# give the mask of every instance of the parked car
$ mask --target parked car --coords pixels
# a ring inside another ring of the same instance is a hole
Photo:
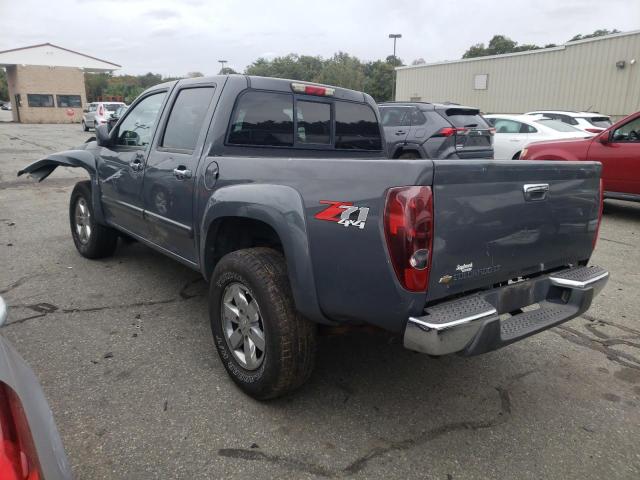
[[[0,108],[1,110],[10,111],[12,110],[12,107],[10,102],[4,102]]]
[[[8,480],[34,480],[47,479],[57,480],[72,479],[71,470],[49,406],[35,374],[5,338],[0,334],[0,478]],[[5,324],[7,317],[7,306],[0,296],[0,327]]]
[[[603,167],[602,178],[604,188],[604,197],[627,200],[640,201],[640,111],[623,119],[593,138],[535,143],[530,145],[523,151],[521,158],[535,160],[563,160],[600,161]]]
[[[416,102],[392,102],[379,105],[380,112],[387,142],[387,148],[390,158],[413,159],[440,159],[493,158],[494,152],[492,146],[492,130],[480,114],[478,109],[459,105]]]
[[[591,112],[556,111],[546,110],[527,112],[525,115],[542,115],[548,118],[554,119],[575,127],[585,132],[593,134],[597,134],[610,127],[612,123],[609,116]]]
[[[81,123],[82,125],[83,131],[88,131],[90,127],[95,129],[98,125],[107,123],[112,114],[116,112],[121,107],[126,105],[121,102],[91,102],[87,106],[83,111],[83,115]]]
[[[209,315],[216,349],[230,377],[248,394],[260,399],[278,397],[302,385],[313,371],[317,325],[373,325],[403,335],[405,348],[436,355],[455,353],[472,355],[494,350],[583,314],[607,280],[608,273],[599,267],[587,266],[596,240],[601,211],[600,164],[558,162],[551,167],[538,162],[475,160],[387,160],[378,111],[370,96],[353,90],[272,78],[232,75],[180,80],[155,86],[144,92],[111,130],[100,124],[95,139],[73,150],[47,156],[19,171],[44,180],[58,165],[86,168],[92,180],[78,183],[70,196],[71,235],[78,252],[89,259],[113,255],[121,232],[200,272],[209,282]],[[467,111],[447,114],[458,128],[474,129],[485,121]]]
[[[523,148],[528,144],[535,141],[550,140],[566,138],[584,138],[592,135],[557,120],[553,120],[543,116],[491,114],[483,116],[490,126],[495,127],[495,134],[493,144],[495,159],[518,159]]]

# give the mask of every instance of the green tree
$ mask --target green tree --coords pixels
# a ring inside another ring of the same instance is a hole
[[[526,44],[520,45],[515,41],[503,35],[494,35],[487,46],[483,43],[474,44],[464,53],[462,58],[474,58],[492,55],[500,55],[510,53],[539,49],[539,46],[532,44]]]
[[[96,101],[99,97],[103,96],[104,92],[109,85],[109,82],[112,76],[108,73],[85,73],[84,75],[87,101],[90,102]]]
[[[605,29],[597,29],[593,33],[584,35],[578,34],[571,38],[569,42],[586,39],[604,36],[617,33],[620,33],[620,31],[616,29],[611,30]]]
[[[330,59],[326,60],[317,78],[317,82],[357,90],[363,90],[365,81],[364,64],[357,58],[343,52],[338,52]]]

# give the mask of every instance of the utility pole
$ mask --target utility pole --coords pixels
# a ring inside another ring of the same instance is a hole
[[[394,67],[394,71],[392,89],[392,101],[395,101],[395,93],[396,75],[395,66],[396,68],[395,61],[397,60],[396,53],[396,43],[397,39],[402,38],[402,34],[389,34],[389,38],[393,39],[393,51]]]
[[[225,63],[227,63],[227,60],[218,60],[218,61],[221,65],[221,73],[224,74]]]

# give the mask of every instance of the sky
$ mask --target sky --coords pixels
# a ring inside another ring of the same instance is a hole
[[[365,60],[381,59],[391,54],[393,46],[388,33],[402,33],[397,45],[397,54],[406,64],[420,57],[429,62],[460,58],[469,45],[481,42],[487,43],[494,34],[503,34],[520,43],[564,43],[577,33],[585,34],[601,28],[627,31],[640,29],[640,0],[513,0],[509,1],[433,0],[268,0],[0,0],[0,50],[48,42],[122,65],[116,73],[140,74],[150,72],[179,76],[195,71],[214,75],[219,69],[218,59],[228,59],[228,65],[239,72],[260,56],[267,58],[294,53],[330,57],[334,52],[344,51]]]

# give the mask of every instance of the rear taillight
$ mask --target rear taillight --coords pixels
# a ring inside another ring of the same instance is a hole
[[[455,135],[464,135],[468,134],[469,130],[470,129],[464,128],[445,127],[441,129],[433,136],[444,137],[449,137]]]
[[[604,129],[596,128],[585,128],[585,131],[596,134],[598,134],[605,130]]]
[[[17,395],[9,386],[0,382],[0,479],[7,480],[42,480],[42,475],[37,454],[29,426],[21,402]]]
[[[104,109],[103,105],[99,105],[98,112],[99,115],[102,116],[104,115]]]
[[[427,186],[407,186],[392,188],[388,191],[385,206],[384,223],[387,246],[394,269],[398,279],[404,288],[411,291],[425,291],[427,287],[431,265],[433,234],[433,201],[431,188]]]
[[[489,128],[489,133],[492,137],[493,136],[496,134],[496,129],[494,128]]]
[[[604,180],[600,179],[599,186],[599,208],[597,224],[595,234],[593,240],[593,249],[595,249],[597,243],[603,212],[603,202],[604,198],[603,181]]]

